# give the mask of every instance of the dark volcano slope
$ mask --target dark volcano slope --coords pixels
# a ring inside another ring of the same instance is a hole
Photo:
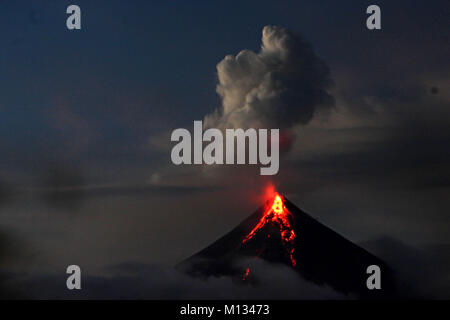
[[[269,262],[285,264],[294,269],[301,277],[318,285],[327,285],[339,292],[352,295],[361,298],[391,298],[394,292],[393,272],[383,261],[340,235],[311,217],[285,198],[284,203],[286,207],[292,214],[292,224],[296,236],[294,257],[297,265],[292,266],[291,260],[282,243],[278,226],[270,223],[267,224],[255,234],[253,238],[244,244],[241,242],[260,220],[264,213],[264,206],[260,208],[230,232],[209,246],[177,265],[177,269],[197,277],[222,276],[231,276],[241,279],[245,269],[240,262],[244,259],[257,257]],[[369,276],[366,272],[368,265],[378,265],[381,269],[381,284],[382,290],[367,290],[366,281]]]

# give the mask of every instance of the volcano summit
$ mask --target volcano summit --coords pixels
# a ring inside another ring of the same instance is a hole
[[[244,283],[249,282],[256,285],[261,279],[257,279],[249,266],[242,266],[242,261],[248,261],[253,258],[261,259],[270,263],[287,265],[291,268],[302,278],[320,286],[328,286],[341,293],[358,298],[381,298],[393,296],[393,274],[391,269],[380,259],[340,235],[311,217],[281,195],[275,194],[270,200],[231,231],[201,251],[180,263],[177,268],[193,276],[205,278],[213,276],[230,276]],[[365,272],[370,265],[376,265],[381,268],[382,290],[369,290],[366,285],[366,281],[369,275]]]

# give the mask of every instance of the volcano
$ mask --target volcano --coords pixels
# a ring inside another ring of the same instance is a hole
[[[257,283],[260,279],[252,278],[251,266],[242,266],[242,261],[248,261],[255,257],[271,263],[287,265],[295,271],[301,278],[321,286],[328,286],[341,293],[361,298],[384,298],[393,296],[393,271],[382,260],[363,249],[316,220],[304,212],[283,196],[275,194],[272,198],[231,231],[204,249],[178,264],[176,268],[194,276],[204,278],[214,276],[230,276],[244,283]],[[369,265],[377,265],[381,268],[382,290],[369,290],[365,284],[369,276],[366,271]]]

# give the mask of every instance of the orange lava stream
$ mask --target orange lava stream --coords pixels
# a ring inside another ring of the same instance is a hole
[[[242,242],[244,244],[252,238],[266,223],[271,222],[279,225],[281,238],[284,246],[288,252],[291,262],[292,266],[296,267],[296,262],[294,258],[295,244],[295,240],[296,238],[295,233],[288,218],[292,215],[284,205],[282,197],[278,194],[276,194],[273,201],[272,205],[265,211],[262,217],[258,223],[250,232],[244,239]]]

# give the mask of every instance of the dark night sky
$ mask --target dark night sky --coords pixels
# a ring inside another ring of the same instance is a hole
[[[197,251],[231,229],[260,205],[259,198],[265,185],[272,182],[297,205],[350,240],[378,245],[395,243],[421,252],[449,265],[450,154],[449,1],[376,1],[382,11],[382,31],[368,31],[365,26],[365,9],[372,1],[196,1],[2,1],[0,5],[0,164],[0,268],[16,275],[64,275],[66,265],[79,264],[87,275],[100,276],[112,271],[110,267],[130,263],[171,265]],[[222,104],[216,89],[218,83],[216,65],[227,55],[236,55],[242,50],[260,51],[262,31],[265,25],[281,26],[302,35],[328,67],[334,84],[329,91],[334,100],[333,106],[322,112],[318,111],[308,123],[292,128],[296,138],[291,150],[282,155],[279,175],[262,179],[257,168],[231,166],[226,168],[176,167],[170,163],[170,131],[180,127],[192,130],[193,120],[201,120]],[[82,10],[82,31],[66,30],[66,6],[77,3]],[[439,295],[450,296],[448,283],[442,285]]]

